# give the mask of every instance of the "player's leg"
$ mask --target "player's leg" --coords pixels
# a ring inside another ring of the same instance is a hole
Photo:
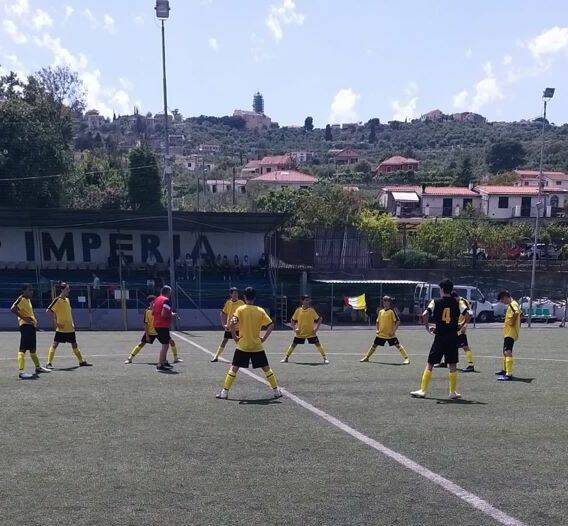
[[[507,373],[506,369],[507,365],[507,357],[506,352],[509,347],[512,351],[512,346],[510,340],[513,340],[510,338],[504,338],[502,356],[502,369],[494,374],[498,376],[505,376]]]
[[[49,373],[51,370],[41,366],[39,358],[37,354],[37,344],[36,337],[37,331],[35,327],[31,325],[27,325],[25,330],[26,334],[25,341],[22,342],[21,350],[29,350],[31,359],[34,365],[36,374],[45,373]]]
[[[323,363],[325,364],[329,364],[329,360],[327,358],[326,353],[324,348],[319,340],[319,339],[316,335],[316,337],[309,339],[308,341],[315,346],[318,351],[323,359]]]
[[[460,399],[461,395],[456,391],[457,381],[457,363],[448,363],[449,369],[448,375],[449,385],[449,398],[454,399]]]
[[[218,361],[226,346],[230,338],[227,334],[227,331],[225,331],[224,337],[215,354],[211,361],[212,362],[218,362]]]
[[[458,334],[445,337],[443,341],[443,347],[444,359],[448,366],[449,370],[448,374],[449,386],[449,399],[458,399],[462,396],[456,391],[457,379],[457,365],[459,361],[459,343]]]
[[[425,398],[432,375],[432,371],[435,365],[440,363],[444,355],[444,350],[439,336],[435,337],[428,357],[427,364],[422,374],[421,385],[419,390],[411,392],[411,396],[417,398]]]
[[[59,342],[54,339],[54,340],[48,351],[46,368],[49,369],[54,369],[53,362],[56,350],[59,344]],[[57,339],[57,332],[55,336]]]
[[[295,336],[292,342],[286,351],[284,357],[281,361],[281,363],[286,363],[288,362],[290,357],[296,348],[298,344],[303,344],[305,341],[305,339],[296,337]]]
[[[513,352],[514,340],[508,336],[504,341],[503,357],[504,367],[504,374],[500,374],[498,377],[498,381],[511,381],[513,378]]]
[[[143,349],[146,344],[146,337],[145,333],[142,337],[141,341],[132,349],[128,356],[127,360],[125,360],[125,364],[131,364],[133,360],[133,358]]]
[[[376,350],[377,346],[382,345],[384,345],[384,341],[382,338],[376,337],[373,343],[370,347],[365,355],[360,361],[361,362],[369,362],[370,359]]]
[[[235,365],[231,365],[225,377],[222,390],[216,395],[217,398],[222,399],[227,399],[230,390],[236,378],[239,367]]]
[[[398,339],[399,338],[394,338],[390,340],[389,341],[389,346],[395,346],[399,352],[403,359],[403,364],[406,365],[410,364],[410,360],[408,355],[406,351]]]
[[[179,357],[179,356],[177,348],[176,343],[172,338],[170,341],[170,348],[172,352],[173,358],[173,362],[176,363],[180,363],[184,361]]]
[[[76,340],[76,334],[74,333],[70,333],[69,338],[69,342],[72,346],[72,350],[78,361],[80,367],[91,366],[91,364],[86,361],[83,356]]]
[[[279,398],[283,396],[278,386],[277,380],[275,375],[271,368],[267,365],[268,366],[262,367],[262,369],[270,386],[273,390],[273,394],[275,398]]]
[[[158,359],[158,363],[156,368],[161,371],[163,370],[170,369],[171,367],[169,363],[167,361],[167,353],[169,349],[169,341],[165,343],[161,343],[161,345]]]

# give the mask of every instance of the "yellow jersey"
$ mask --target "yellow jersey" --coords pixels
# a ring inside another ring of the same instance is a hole
[[[17,308],[18,322],[19,326],[26,325],[30,325],[37,326],[37,320],[35,317],[32,304],[30,299],[25,297],[22,295],[17,298],[17,299],[12,306],[11,309]],[[31,323],[23,318],[30,318],[33,320]]]
[[[227,326],[231,327],[230,326],[231,320],[233,317],[236,310],[240,307],[245,305],[245,301],[238,299],[240,300],[233,301],[232,299],[228,299],[225,303],[222,311],[227,317]]]
[[[378,313],[376,323],[377,332],[377,336],[381,338],[393,338],[395,335],[395,327],[396,323],[400,320],[398,315],[394,309],[391,308],[387,309],[381,309]]]
[[[52,302],[47,309],[55,314],[57,323],[56,331],[64,333],[71,333],[75,331],[71,308],[69,298],[63,298],[58,295]]]
[[[298,307],[292,317],[292,321],[296,322],[297,336],[301,338],[315,337],[314,324],[320,318],[319,314],[311,307],[306,308],[302,307]]]
[[[471,312],[471,305],[468,300],[462,297],[458,298],[467,308],[468,314],[470,310]],[[465,316],[466,312],[460,311],[460,314],[458,322],[460,326],[461,325],[465,322]]]
[[[249,352],[259,352],[264,350],[260,337],[260,332],[262,328],[271,324],[272,321],[263,308],[253,305],[246,305],[238,307],[234,313],[234,317],[237,318],[239,327],[239,339],[237,344],[237,348],[242,351]]]
[[[154,327],[154,321],[152,309],[151,307],[148,307],[145,312],[144,315],[144,319],[145,331],[146,331],[148,335],[155,336],[157,335],[157,332]]]
[[[509,337],[516,341],[519,337],[520,328],[521,322],[521,313],[520,308],[518,304],[514,299],[508,306],[506,311],[504,325],[503,330],[503,334],[505,338]]]

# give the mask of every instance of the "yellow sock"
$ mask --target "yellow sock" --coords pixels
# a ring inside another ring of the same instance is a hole
[[[214,359],[218,359],[224,350],[224,345],[220,345],[217,350],[215,354]]]
[[[276,377],[272,369],[269,369],[269,370],[265,372],[266,378],[268,381],[271,387],[274,389],[278,387]]]
[[[47,360],[48,364],[52,364],[55,354],[55,349],[52,345],[49,349],[48,353],[48,357]]]
[[[25,352],[21,351],[19,351],[17,355],[17,360],[19,372],[24,372],[25,366]]]
[[[171,341],[170,344],[170,346],[174,360],[174,361],[178,359],[178,353],[177,348],[175,344],[175,342]]]
[[[421,386],[421,390],[425,392],[427,391],[431,379],[432,373],[432,372],[427,369],[425,369],[422,376]]]
[[[289,358],[292,354],[294,351],[297,345],[291,344],[285,354],[286,358]]]
[[[405,360],[408,359],[408,355],[406,351],[402,345],[398,345],[396,346],[401,355]]]
[[[473,354],[470,348],[468,347],[466,347],[464,348],[465,352],[465,356],[469,365],[474,365],[474,361]]]
[[[321,344],[316,344],[316,348],[319,352],[322,357],[325,358],[326,356],[325,350]]]
[[[134,347],[130,353],[129,358],[131,359],[137,355],[144,346],[144,345],[146,345],[141,343]]]
[[[456,391],[457,379],[457,373],[455,372],[450,372],[448,373],[449,383],[449,389],[450,393],[452,393]]]
[[[376,349],[376,346],[372,345],[367,352],[367,354],[365,356],[366,359],[370,359],[371,355],[372,356]]]
[[[224,389],[229,390],[231,387],[233,383],[236,378],[236,373],[231,370],[229,370],[226,375],[223,387]]]
[[[40,362],[39,357],[38,357],[36,352],[30,352],[30,356],[35,367],[38,368],[40,367]]]
[[[77,346],[76,348],[73,349],[73,352],[77,358],[80,364],[81,363],[84,361],[84,360],[80,350]]]
[[[512,376],[513,368],[513,358],[512,356],[510,357],[506,357],[505,360],[505,369],[506,373],[508,376]]]
[[[503,356],[503,361],[502,370],[505,371],[506,371],[506,356]]]

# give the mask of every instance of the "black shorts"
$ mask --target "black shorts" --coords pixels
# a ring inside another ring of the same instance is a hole
[[[20,331],[21,337],[19,351],[28,351],[35,352],[37,347],[36,338],[36,326],[28,324],[20,325]]]
[[[170,332],[170,328],[155,328],[157,334],[156,337],[157,339],[162,345],[169,344],[171,340]]]
[[[155,340],[157,337],[157,335],[149,335],[147,336],[145,332],[142,336],[141,341],[141,343],[148,344],[153,344]]]
[[[313,337],[304,338],[300,337],[294,337],[293,341],[293,345],[304,344],[306,340],[307,340],[309,344],[317,345],[321,342],[319,342],[319,338],[317,336],[313,336]]]
[[[269,366],[268,359],[266,355],[265,351],[253,352],[247,352],[237,349],[236,348],[233,358],[232,365],[241,368],[248,368],[250,362],[253,368],[260,368]]]
[[[440,363],[443,358],[446,364],[457,364],[459,360],[458,349],[458,338],[457,334],[451,334],[447,335],[436,335],[428,357],[428,364],[432,365]]]
[[[231,331],[225,331],[224,334],[224,339],[233,339],[233,337]],[[236,333],[237,337],[239,334],[239,333],[237,330]]]
[[[70,333],[64,332],[56,331],[54,338],[54,342],[61,343],[77,344],[76,343],[76,333],[74,332],[68,332]]]
[[[384,338],[376,336],[373,345],[376,346],[384,346],[388,341],[389,346],[395,346],[400,345],[399,339],[395,337],[393,338]]]
[[[513,351],[513,349],[515,341],[512,337],[506,337],[504,338],[503,351]]]
[[[468,341],[467,336],[465,333],[461,333],[459,334],[458,335],[458,346],[459,348],[463,348],[468,347]]]

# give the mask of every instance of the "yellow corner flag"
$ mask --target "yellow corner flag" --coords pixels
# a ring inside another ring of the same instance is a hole
[[[351,306],[355,310],[366,310],[366,294],[361,294],[363,295],[352,297],[344,297],[344,301],[346,306]]]

